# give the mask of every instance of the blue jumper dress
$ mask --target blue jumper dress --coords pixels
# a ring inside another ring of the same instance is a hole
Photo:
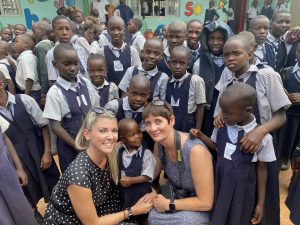
[[[88,89],[84,80],[80,78],[81,82],[78,82],[78,86],[76,88],[76,92],[71,90],[65,90],[60,84],[56,82],[55,85],[60,88],[67,101],[71,114],[71,118],[64,117],[61,122],[62,127],[64,128],[73,139],[75,139],[77,134],[79,131],[81,126],[84,119],[91,107],[91,101],[89,95]],[[78,153],[77,150],[68,145],[59,138],[57,138],[57,149],[59,160],[60,166],[62,173],[66,170],[68,166],[76,157]],[[82,100],[84,95],[87,104],[85,105]],[[81,99],[81,104],[79,107],[77,98]]]
[[[18,86],[16,82],[16,73],[11,65],[7,65],[6,63],[1,63],[0,61],[0,64],[5,65],[9,73],[11,80],[12,80],[15,87],[15,89],[17,94],[21,93],[21,91]],[[7,86],[6,89],[7,90],[8,90]]]
[[[106,60],[108,69],[107,76],[108,81],[114,82],[117,86],[118,86],[124,75],[126,71],[131,65],[131,55],[130,46],[126,45],[123,51],[121,52],[119,57],[116,57],[114,53],[112,51],[109,46],[104,46],[104,53]],[[117,69],[118,65],[116,64],[122,64],[122,67],[121,67]]]
[[[10,124],[6,134],[12,142],[21,161],[24,169],[28,177],[28,185],[23,188],[24,193],[31,204],[34,208],[39,201],[39,200],[44,197],[46,202],[48,202],[53,188],[59,179],[60,174],[57,167],[55,163],[51,164],[50,168],[42,171],[40,167],[40,163],[44,152],[44,146],[43,139],[40,134],[41,132],[40,128],[35,126],[32,121],[29,114],[27,112],[24,104],[21,100],[20,95],[16,95],[15,98],[16,103],[14,106],[13,120],[8,119],[6,116],[0,113]]]
[[[107,103],[108,103],[109,99],[109,93],[111,82],[107,82],[110,84],[108,85],[104,85],[103,88],[99,89],[98,88],[98,93],[100,97],[100,102],[99,106],[104,108]]]
[[[190,84],[192,76],[192,74],[189,74],[185,80],[183,82],[179,88],[178,82],[168,83],[166,93],[166,101],[172,105],[173,111],[176,119],[175,122],[174,129],[184,132],[188,133],[190,129],[195,127],[196,123],[195,119],[193,114],[188,113],[188,106],[189,94]],[[179,102],[179,106],[175,106],[171,104],[171,100],[172,96],[175,102]]]
[[[157,67],[159,71],[163,72],[169,76],[170,79],[172,76],[172,72],[169,67],[167,62],[168,62],[167,58],[165,54],[163,54],[164,57],[158,62]]]

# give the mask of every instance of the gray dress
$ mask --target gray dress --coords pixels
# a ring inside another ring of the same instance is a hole
[[[183,189],[187,190],[191,192],[195,192],[194,184],[191,173],[190,162],[190,150],[196,145],[205,145],[198,139],[192,139],[188,138],[185,142],[182,151],[183,165],[184,165],[183,169],[181,173],[181,187],[180,184],[180,174],[177,168],[177,165],[165,158],[163,168],[168,177],[170,183]],[[153,209],[149,213],[148,221],[149,225],[196,225],[207,225],[209,222],[209,212],[193,211],[177,211],[173,213],[160,213]],[[158,145],[160,159],[162,160],[163,154],[162,146]]]

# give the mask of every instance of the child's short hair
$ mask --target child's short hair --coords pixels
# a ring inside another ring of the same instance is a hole
[[[76,51],[71,44],[72,43],[61,43],[55,47],[53,53],[54,59],[55,61],[59,58],[59,54],[60,55],[62,51],[73,51],[77,52]]]
[[[26,41],[28,44],[30,49],[33,50],[35,45],[35,40],[32,35],[30,35],[26,33],[22,34],[19,36],[22,37],[24,41]]]
[[[168,30],[169,30],[176,29],[174,30],[182,29],[183,33],[186,33],[187,27],[186,23],[181,20],[176,20],[172,21],[169,25]]]
[[[56,13],[58,14],[56,15],[61,15],[66,16],[67,15],[67,11],[66,7],[62,7],[58,9],[57,9]]]
[[[171,49],[173,50],[170,51],[170,55],[174,54],[176,52],[184,52],[188,57],[190,55],[190,51],[187,47],[183,46],[177,46]]]
[[[271,20],[271,22],[274,22],[280,14],[289,14],[291,13],[285,10],[281,10],[276,12],[272,15]]]
[[[199,23],[199,24],[203,25],[203,23],[198,19],[194,19],[190,20],[187,24],[187,27],[191,26],[189,25],[195,22]]]
[[[0,47],[3,52],[7,54],[8,54],[9,49],[9,45],[10,46],[8,42],[1,40],[0,41]]]
[[[98,18],[99,16],[99,11],[97,9],[93,8],[91,11],[91,16]]]
[[[45,21],[38,21],[34,23],[36,25],[40,27],[41,29],[42,27],[42,29],[45,33],[45,34],[51,30],[52,30],[52,26],[48,23]]]
[[[63,15],[59,15],[55,17],[54,17],[52,21],[52,26],[53,30],[55,27],[55,23],[56,25],[57,21],[62,20],[66,20],[70,22],[70,20],[68,19],[69,18]]]
[[[100,60],[104,62],[105,64],[106,65],[107,65],[106,60],[104,56],[100,54],[92,54],[88,57],[87,64],[88,66],[90,62],[91,61],[96,60]]]
[[[142,117],[145,122],[145,120],[146,118],[151,115],[155,116],[159,116],[164,118],[167,119],[168,122],[170,122],[170,117],[175,114],[174,113],[172,107],[168,102],[160,100],[154,100],[148,104],[144,109],[142,113]]]
[[[255,24],[258,20],[266,20],[270,21],[269,18],[264,15],[259,15],[255,17],[250,20],[249,26],[250,30]]]
[[[252,32],[247,31],[243,31],[241,32],[236,36],[240,37],[243,42],[244,42],[247,49],[247,51],[253,50],[253,46],[254,48],[257,44],[255,37]]]
[[[14,27],[19,26],[21,26],[26,32],[27,30],[27,29],[25,25],[21,24],[15,24]]]
[[[121,120],[118,123],[118,130],[119,138],[121,137],[123,138],[122,134],[123,136],[127,131],[128,133],[129,126],[127,125],[132,124],[134,124],[138,126],[139,128],[139,126],[135,120],[130,118],[125,118]]]
[[[137,26],[138,30],[140,30],[142,28],[143,24],[142,25],[142,20],[137,18],[133,18],[129,20],[132,22]]]
[[[232,101],[233,101],[243,107],[253,107],[256,101],[257,95],[256,90],[251,86],[245,83],[241,82],[236,82],[238,83],[233,84],[226,89],[222,94],[220,98],[228,98]]]

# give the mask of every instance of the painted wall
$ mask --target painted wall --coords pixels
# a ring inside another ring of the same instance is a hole
[[[300,7],[300,1],[298,0],[291,0],[291,7],[290,9],[292,17],[292,27],[299,26],[300,26],[300,15],[299,11]]]

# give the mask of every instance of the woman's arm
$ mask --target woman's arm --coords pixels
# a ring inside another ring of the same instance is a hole
[[[159,156],[158,146],[157,143],[155,143],[153,151],[153,154],[156,161],[156,164],[154,173],[154,177],[153,179],[157,178],[160,175],[162,167],[162,163]]]
[[[61,125],[61,122],[59,121],[54,120],[50,120],[50,126],[53,133],[59,138],[67,144],[73,148],[76,149],[75,145],[75,141],[67,132]]]
[[[73,184],[68,186],[67,191],[71,201],[72,205],[77,216],[83,225],[115,225],[119,223],[128,218],[128,210],[126,210],[108,215],[102,216],[103,217],[98,217],[93,201],[92,196],[92,192],[89,188],[81,187],[77,185]],[[134,215],[140,215],[149,212],[152,207],[152,203],[145,203],[144,200],[145,196],[144,195],[131,209]]]

